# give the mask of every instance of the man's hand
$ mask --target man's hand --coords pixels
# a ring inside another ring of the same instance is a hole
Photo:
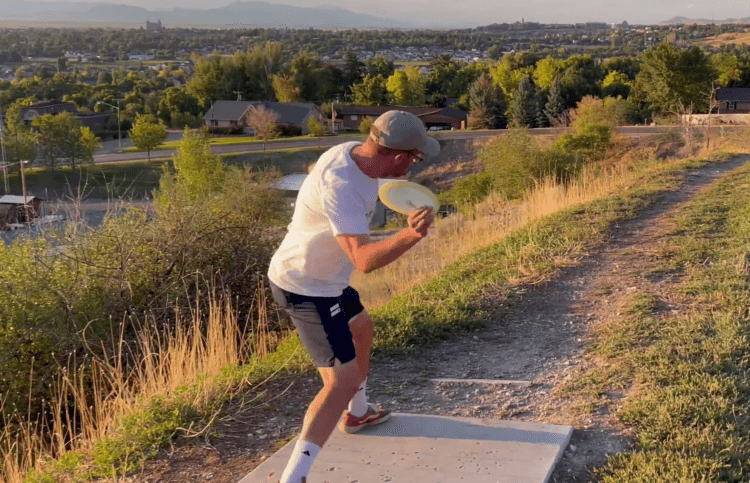
[[[432,212],[432,208],[425,206],[413,211],[408,218],[408,229],[416,234],[421,238],[427,237],[428,229],[434,221],[434,217]]]

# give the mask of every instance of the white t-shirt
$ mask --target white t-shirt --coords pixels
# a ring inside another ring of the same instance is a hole
[[[322,154],[311,173],[303,182],[296,201],[294,214],[283,242],[272,258],[268,272],[269,280],[286,291],[306,296],[327,297],[338,297],[348,285],[354,265],[336,239],[337,234],[369,235],[369,224],[375,211],[378,194],[378,180],[364,174],[350,156],[351,150],[362,143],[349,142],[334,147]]]

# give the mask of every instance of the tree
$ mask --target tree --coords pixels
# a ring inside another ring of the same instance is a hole
[[[207,138],[193,134],[187,127],[183,133],[182,139],[173,158],[174,173],[165,173],[160,182],[160,188],[156,198],[157,202],[162,205],[169,205],[170,200],[165,197],[171,192],[170,188],[176,185],[180,194],[186,201],[193,202],[205,199],[209,196],[222,190],[226,180],[226,167],[219,156],[212,154]]]
[[[424,95],[425,89],[425,81],[416,67],[410,67],[405,70],[396,71],[386,82],[386,87],[393,100],[396,105],[411,106],[419,106],[424,105],[425,101]]]
[[[167,134],[165,127],[161,122],[155,122],[150,115],[138,115],[132,128],[129,132],[129,136],[133,142],[138,148],[147,150],[149,162],[150,160],[150,151],[163,143],[166,138]]]
[[[298,102],[300,99],[300,91],[295,82],[291,77],[278,74],[275,74],[272,79],[272,85],[277,101],[282,102]]]
[[[498,63],[495,68],[491,70],[491,75],[494,83],[500,87],[504,94],[506,103],[510,104],[517,90],[522,79],[532,74],[534,69],[530,68],[523,68],[514,70],[505,63]]]
[[[528,75],[522,79],[514,95],[509,107],[509,116],[510,124],[514,127],[534,127],[536,122],[536,116],[537,112],[536,105],[536,89]]]
[[[67,58],[63,56],[62,56],[57,59],[57,64],[58,72],[62,72],[66,70],[67,66]]]
[[[158,101],[157,114],[160,119],[174,128],[179,128],[183,129],[187,125],[190,127],[197,127],[201,125],[202,121],[201,117],[203,110],[199,101],[195,96],[189,93],[185,87],[175,87],[166,88]]]
[[[47,114],[36,117],[31,124],[38,129],[38,141],[42,158],[48,167],[55,169],[59,163],[66,162],[75,168],[77,160],[85,161],[93,155],[96,144],[92,144],[91,135],[85,132],[79,120],[65,111],[57,115]]]
[[[373,60],[367,59],[365,62],[365,73],[373,76],[380,74],[386,78],[390,77],[395,71],[394,62],[385,58],[383,55],[377,55]]]
[[[580,131],[591,125],[604,125],[611,129],[626,123],[630,114],[628,104],[620,98],[616,98],[608,97],[603,100],[592,96],[585,96],[578,104],[575,109],[572,109],[570,114],[571,120],[571,125],[574,131]]]
[[[101,142],[94,132],[89,128],[84,125],[81,129],[79,144],[79,155],[82,162],[87,163],[92,163],[94,154],[97,148],[101,147]]]
[[[699,111],[705,107],[706,99],[704,92],[706,86],[710,84],[714,76],[713,70],[704,53],[697,46],[686,50],[680,50],[668,43],[663,43],[658,47],[647,50],[643,55],[643,61],[636,82],[641,90],[645,92],[645,99],[653,111],[675,113],[691,106],[693,112]]]
[[[32,131],[23,123],[20,108],[20,103],[16,102],[11,105],[5,113],[5,125],[3,131],[3,140],[5,144],[6,156],[7,163],[17,164],[20,168],[20,162],[24,160],[28,161],[32,163],[36,160],[37,152],[38,135]]]
[[[544,112],[551,126],[556,126],[560,125],[567,126],[568,122],[566,114],[566,105],[562,90],[562,85],[559,79],[556,79],[552,84],[549,90],[547,102],[544,107]]]
[[[248,125],[254,129],[256,137],[263,141],[263,149],[265,152],[266,146],[266,140],[278,137],[279,135],[277,124],[279,117],[277,113],[268,109],[264,106],[252,106],[247,116]]]
[[[536,85],[543,89],[547,90],[551,87],[553,82],[561,73],[563,69],[563,65],[561,61],[552,57],[548,57],[537,62],[533,75]]]
[[[289,69],[301,99],[307,101],[318,101],[327,90],[327,76],[321,60],[318,55],[305,50],[301,50],[290,62]]]
[[[603,96],[628,98],[631,87],[629,80],[627,76],[617,71],[611,71],[602,82],[602,92]]]
[[[108,71],[103,71],[98,73],[97,80],[97,84],[100,85],[108,85],[112,83],[112,76],[110,72]]]
[[[373,119],[368,116],[367,116],[363,118],[358,127],[360,133],[364,135],[368,135],[370,133],[371,127],[374,121]]]
[[[343,79],[344,85],[348,88],[353,88],[354,85],[360,83],[363,79],[363,74],[365,65],[358,59],[356,55],[351,49],[347,49],[344,57],[345,63],[343,71]]]
[[[321,137],[325,131],[325,127],[318,119],[311,115],[308,119],[308,129],[310,134],[315,137]]]
[[[354,103],[362,105],[383,105],[387,103],[386,93],[387,95],[386,79],[380,74],[375,76],[367,75],[362,82],[351,86],[354,97]]]
[[[470,86],[468,94],[470,110],[468,121],[469,127],[477,129],[493,129],[504,128],[507,123],[505,115],[506,107],[501,89],[493,84],[491,79],[488,75],[483,74]]]

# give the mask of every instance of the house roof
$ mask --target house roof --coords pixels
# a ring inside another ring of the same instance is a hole
[[[42,101],[40,102],[34,103],[28,106],[21,107],[21,112],[24,112],[32,110],[42,114],[56,114],[62,112],[66,112],[77,113],[77,109],[74,103],[65,102],[61,103],[49,101]]]
[[[293,124],[302,124],[312,109],[319,109],[314,103],[287,103],[256,101],[232,101],[220,100],[215,102],[209,110],[204,116],[204,120],[239,121],[248,109],[254,106],[261,106],[269,110],[274,112],[279,116],[278,123]]]
[[[23,200],[23,196],[9,195],[3,195],[0,199],[0,204],[18,205],[22,205],[24,204]],[[26,203],[30,203],[36,199],[42,200],[41,199],[31,195],[26,195]]]
[[[436,114],[459,119],[467,119],[467,114],[463,111],[449,107],[439,108],[423,106],[374,106],[348,105],[339,107],[335,110],[341,115],[367,115],[376,117],[390,110],[401,110],[412,113],[418,117],[424,117]]]
[[[247,110],[254,102],[248,101],[238,101],[216,100],[204,116],[204,120],[238,121],[239,121]]]
[[[721,102],[722,101],[750,101],[750,88],[723,88],[718,90],[717,95],[717,100]]]

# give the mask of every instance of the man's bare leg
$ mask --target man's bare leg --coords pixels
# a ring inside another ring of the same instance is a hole
[[[341,416],[349,401],[357,391],[362,380],[358,361],[355,359],[343,365],[337,364],[332,368],[325,367],[318,368],[324,383],[324,387],[319,392],[313,400],[306,413],[300,438],[311,442],[321,447],[325,444]]]
[[[362,376],[360,382],[366,379],[369,371],[371,348],[374,335],[373,322],[366,310],[356,316],[349,322],[349,326],[352,333],[353,341],[355,348],[356,360]]]

